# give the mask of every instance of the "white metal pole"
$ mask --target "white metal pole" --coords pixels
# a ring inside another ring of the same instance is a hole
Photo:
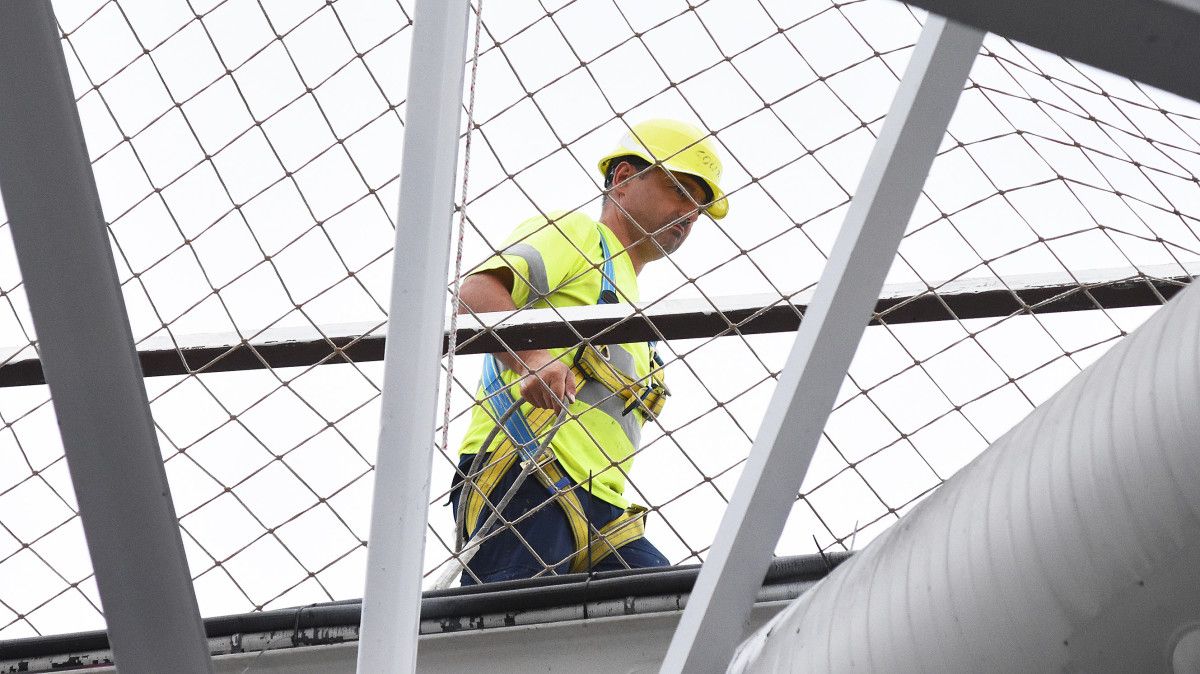
[[[150,412],[142,376],[55,19],[49,0],[0,3],[0,184],[57,419],[102,604],[114,659],[121,672],[211,673],[211,661]]]
[[[376,465],[368,555],[357,666],[362,674],[415,671],[421,600],[421,584],[444,319],[446,274],[448,265],[463,86],[469,0],[418,0],[415,5],[392,283],[386,343],[379,450]]]
[[[860,340],[984,35],[979,31],[930,14],[875,145],[765,416],[746,464],[662,665],[662,673],[724,672],[745,629],[747,618],[836,396]]]

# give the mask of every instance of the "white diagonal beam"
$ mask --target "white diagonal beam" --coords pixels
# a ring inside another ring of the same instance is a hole
[[[211,672],[210,658],[115,267],[55,19],[49,0],[0,3],[0,184],[67,461],[96,578],[115,661],[124,672]]]
[[[445,289],[450,245],[469,4],[468,0],[419,0],[415,5],[400,182],[400,190],[386,343],[379,451],[377,456],[358,662],[360,674],[415,671],[425,540],[445,308]]]
[[[867,323],[983,37],[984,33],[930,14],[860,182],[748,458],[662,666],[662,673],[724,672],[745,628],[746,620],[825,423]]]

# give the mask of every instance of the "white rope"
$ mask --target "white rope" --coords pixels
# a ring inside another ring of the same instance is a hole
[[[452,295],[447,357],[441,440],[442,451],[449,451],[449,429],[455,353],[457,345],[457,318],[460,306],[461,274],[465,234],[465,213],[468,194],[469,174],[474,122],[473,118],[481,34],[483,0],[477,0],[476,17],[467,110],[467,128],[465,137],[464,160],[461,194],[462,202],[459,212],[454,274],[452,284]]]

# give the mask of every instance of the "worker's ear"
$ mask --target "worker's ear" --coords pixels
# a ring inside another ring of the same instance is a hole
[[[637,175],[639,171],[634,165],[626,161],[622,161],[617,166],[613,175],[613,186],[612,190],[615,192],[625,186],[625,183]]]

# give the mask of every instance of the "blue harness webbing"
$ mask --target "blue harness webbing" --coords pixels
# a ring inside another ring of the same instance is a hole
[[[602,231],[600,231],[600,241],[602,257],[602,270],[601,289],[596,304],[600,305],[605,304],[617,303],[619,299],[613,280],[614,272],[612,259],[609,248]]]
[[[596,537],[607,543],[607,548],[600,550],[598,558],[591,553],[593,537],[590,521],[586,521],[571,478],[555,461],[544,466],[541,481],[553,497],[559,497],[578,551],[588,550],[587,556],[579,556],[572,562],[571,571],[583,571],[610,552],[644,536],[645,508],[634,505],[596,532]],[[513,409],[517,404],[509,388],[502,379],[500,362],[493,354],[487,354],[484,359],[482,386],[486,400],[498,423],[503,418],[503,427],[523,462],[537,458],[539,442],[521,409]],[[596,304],[611,304],[620,301],[614,282],[614,263],[602,228],[598,225],[602,258],[600,269],[602,275],[600,292]],[[640,403],[648,409],[660,410],[665,389],[658,378],[656,383],[646,387],[623,412],[627,414]],[[651,357],[660,369],[664,364],[655,350],[656,341],[648,343]],[[470,491],[464,489],[463,512],[470,511]],[[655,388],[660,395],[652,405],[646,406],[645,401]],[[585,351],[579,350],[572,371],[579,377],[579,360]],[[469,533],[478,519],[471,519],[463,523]],[[501,473],[508,470],[506,463],[499,463]],[[611,387],[611,383],[601,377],[600,384]],[[484,492],[485,500],[495,483]],[[515,458],[510,454],[507,462]]]
[[[613,275],[613,264],[607,243],[601,232],[601,247],[603,260],[601,292],[596,304],[604,304],[617,303],[619,299],[614,285],[612,281]],[[651,358],[660,368],[666,366],[656,350],[657,340],[651,340],[647,342]]]
[[[501,370],[498,359],[492,354],[487,354],[484,358],[482,381],[485,397],[496,419],[501,419],[516,403],[509,390],[500,376]],[[506,419],[504,426],[524,460],[532,459],[537,447],[537,440],[524,415],[518,410]],[[619,299],[613,280],[614,268],[610,249],[601,230],[600,241],[602,258],[601,271],[601,289],[596,304],[600,305],[605,304],[617,303]],[[663,362],[656,352],[656,340],[648,342],[651,357],[662,368]],[[633,409],[633,404],[626,411]]]

